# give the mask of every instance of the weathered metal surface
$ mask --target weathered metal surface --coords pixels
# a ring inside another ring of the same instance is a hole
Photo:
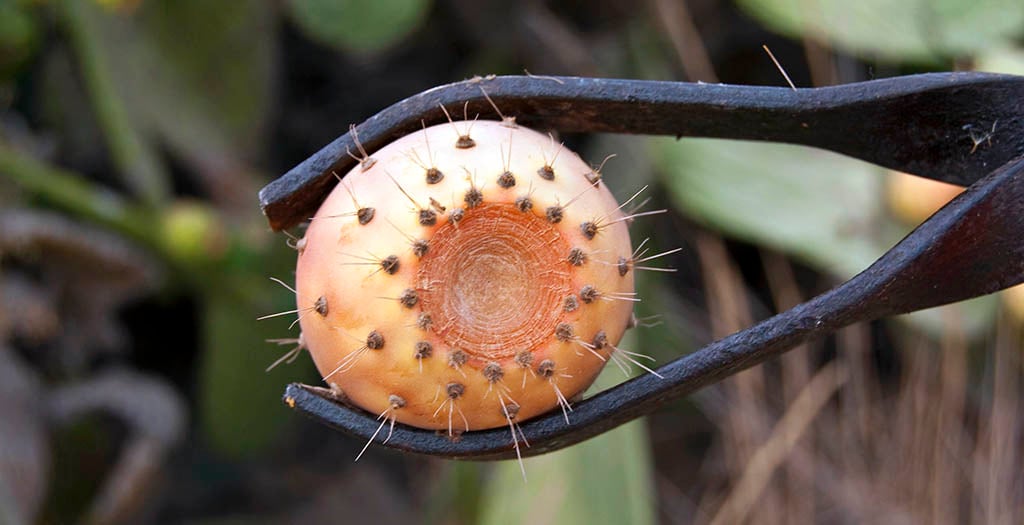
[[[499,118],[483,94],[488,94],[502,112],[531,127],[569,132],[599,132],[714,137],[794,143],[828,149],[891,168],[966,186],[1024,151],[1024,77],[978,73],[937,73],[885,79],[830,87],[797,89],[713,84],[565,77],[510,76],[465,81],[427,90],[388,107],[355,128],[362,145],[371,152],[399,137],[447,119],[439,106],[444,105],[454,117]],[[358,153],[352,134],[347,132],[261,190],[260,204],[272,228],[279,230],[294,226],[310,218],[337,181],[332,174],[344,175],[357,163],[346,152]]]
[[[521,424],[530,447],[521,449],[525,457],[566,447],[649,413],[666,403],[779,354],[807,340],[822,337],[852,323],[933,307],[993,292],[1024,281],[1024,78],[981,74],[932,74],[828,88],[800,90],[565,78],[505,77],[479,83],[465,82],[431,90],[394,105],[358,127],[359,136],[369,150],[417,128],[421,117],[429,123],[440,121],[438,102],[453,108],[468,100],[471,114],[483,111],[481,84],[505,112],[522,121],[562,130],[681,134],[790,142],[826,148],[898,169],[971,186],[863,272],[833,290],[658,368],[661,379],[648,373],[574,405],[569,426],[559,411]],[[331,170],[347,171],[347,134],[260,192],[264,208],[274,228],[288,227],[312,213],[329,188]],[[507,428],[469,432],[454,440],[434,432],[398,425],[386,446],[407,452],[459,459],[514,459],[513,441]],[[286,390],[285,401],[297,410],[332,427],[366,440],[379,426],[373,415],[340,404],[304,385],[292,384]]]

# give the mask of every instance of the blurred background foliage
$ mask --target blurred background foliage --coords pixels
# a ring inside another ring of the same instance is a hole
[[[565,2],[477,0],[307,0],[211,2],[196,0],[0,0],[0,393],[0,523],[262,523],[291,522],[574,523],[1021,522],[1024,518],[1024,429],[1021,354],[1024,288],[894,320],[850,327],[580,446],[525,461],[526,484],[516,464],[457,463],[408,457],[373,448],[354,465],[361,444],[291,414],[278,400],[287,381],[318,382],[309,359],[263,371],[289,348],[265,342],[296,337],[285,318],[256,323],[256,317],[294,307],[292,293],[267,279],[290,281],[294,255],[258,214],[256,191],[265,183],[381,108],[427,88],[479,74],[569,74],[784,86],[784,80],[760,47],[767,43],[799,87],[822,86],[925,71],[974,69],[1024,74],[1024,3],[1014,0],[606,0]],[[641,275],[641,327],[625,343],[664,362],[808,298],[855,274],[960,190],[804,147],[711,140],[607,136],[563,136],[594,161],[616,152],[603,173],[620,197],[650,183],[651,206],[672,211],[634,226],[634,242],[650,236],[651,254],[681,246],[684,251],[654,263],[680,271]],[[622,371],[609,369],[599,387],[623,380]]]

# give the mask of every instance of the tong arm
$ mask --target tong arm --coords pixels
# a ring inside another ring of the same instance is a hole
[[[824,148],[898,170],[966,186],[1024,152],[1024,77],[978,73],[934,73],[819,88],[798,89],[694,83],[567,77],[508,76],[463,81],[428,90],[390,106],[354,128],[363,147],[372,152],[399,137],[447,120],[441,105],[456,117],[497,116],[484,94],[505,114],[515,116],[522,125],[568,132],[599,132],[694,136],[785,142]],[[310,218],[336,182],[333,174],[344,175],[357,163],[347,152],[357,152],[354,134],[346,133],[261,190],[260,204],[272,228],[279,230],[294,226]]]

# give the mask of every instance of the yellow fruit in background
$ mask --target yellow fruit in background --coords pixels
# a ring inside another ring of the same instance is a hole
[[[182,262],[195,263],[216,260],[223,256],[227,250],[229,242],[229,234],[222,220],[214,209],[200,201],[189,199],[181,199],[171,204],[161,218],[161,239],[167,253],[175,259]]]
[[[1004,304],[1013,317],[1019,322],[1024,323],[1024,283],[1004,290],[1003,295]]]
[[[906,223],[916,225],[921,223],[964,190],[963,187],[895,171],[890,171],[887,178],[886,199],[890,209],[895,217]]]

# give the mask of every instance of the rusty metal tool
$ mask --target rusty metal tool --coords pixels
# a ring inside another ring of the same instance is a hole
[[[850,324],[915,311],[991,293],[1024,281],[1024,77],[975,73],[940,73],[885,79],[832,87],[800,89],[560,77],[502,77],[470,80],[433,89],[394,104],[353,129],[369,152],[402,135],[446,119],[439,106],[470,116],[494,112],[482,93],[486,92],[503,111],[528,126],[574,132],[603,132],[732,138],[794,143],[823,148],[922,176],[970,187],[926,221],[864,271],[826,293],[658,368],[661,378],[647,373],[575,404],[569,426],[559,411],[520,424],[530,447],[520,450],[528,457],[568,446],[650,413],[666,403],[775,356],[807,340],[824,336]],[[336,180],[332,173],[345,173],[357,162],[345,153],[356,148],[350,131],[260,191],[260,203],[273,229],[289,228],[311,217]],[[386,446],[406,452],[458,459],[511,459],[517,457],[507,428],[468,432],[454,440],[431,431],[397,425]],[[337,402],[322,389],[294,383],[286,388],[285,401],[297,410],[332,427],[367,440],[380,425],[373,415]]]

